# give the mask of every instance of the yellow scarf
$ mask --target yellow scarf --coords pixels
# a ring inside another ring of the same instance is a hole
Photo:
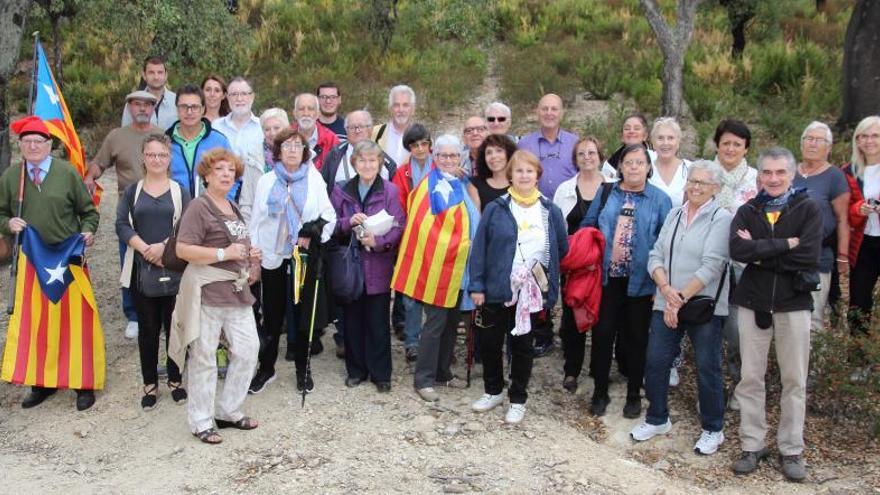
[[[509,187],[508,192],[513,200],[522,205],[529,207],[537,203],[540,197],[540,193],[537,188],[533,189],[532,193],[526,196],[521,195],[516,192],[513,187]]]

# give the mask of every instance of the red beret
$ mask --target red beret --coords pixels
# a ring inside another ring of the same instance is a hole
[[[47,126],[39,117],[33,116],[28,116],[11,123],[10,127],[12,131],[20,136],[27,134],[32,134],[34,133],[43,135],[47,138],[51,138],[51,136]]]

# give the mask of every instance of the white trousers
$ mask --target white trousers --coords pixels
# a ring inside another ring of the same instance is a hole
[[[214,418],[230,421],[238,421],[244,416],[240,409],[244,401],[258,361],[259,340],[251,306],[218,307],[214,306],[202,306],[200,336],[189,346],[186,370],[188,396],[187,411],[190,430],[195,433],[214,427]],[[217,371],[216,352],[222,330],[228,343],[229,365],[224,385],[215,401],[217,382]]]

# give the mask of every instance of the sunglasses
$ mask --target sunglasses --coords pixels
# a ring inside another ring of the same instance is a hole
[[[502,117],[504,116],[500,117],[488,117],[485,119],[489,122],[494,123],[497,121],[498,122],[505,122],[507,119],[507,117]]]

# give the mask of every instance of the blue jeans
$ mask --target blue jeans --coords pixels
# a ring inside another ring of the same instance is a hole
[[[408,296],[403,296],[403,300],[405,309],[405,324],[404,328],[405,337],[404,346],[406,349],[418,347],[422,324],[423,307],[423,303]]]
[[[128,288],[123,287],[121,290],[122,294],[122,299],[123,311],[126,317],[129,322],[138,322],[137,314],[134,303]],[[120,267],[123,265],[127,244],[121,241],[118,241],[120,261]]]
[[[686,327],[682,325],[675,329],[668,328],[663,319],[663,312],[654,310],[652,316],[646,360],[645,381],[646,396],[650,403],[646,416],[646,423],[653,425],[663,425],[668,419],[668,397],[670,366],[680,351],[680,345],[686,330],[695,350],[698,384],[698,390],[702,429],[712,432],[722,431],[724,416],[724,393],[721,367],[722,329],[724,317],[715,316],[705,324]]]

